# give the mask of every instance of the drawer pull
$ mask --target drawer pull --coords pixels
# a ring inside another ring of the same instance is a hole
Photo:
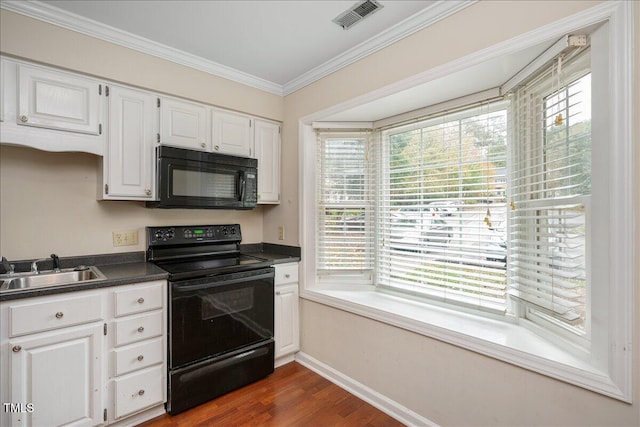
[[[276,295],[281,295],[281,292],[280,291],[276,291]]]
[[[144,297],[143,299],[142,297],[137,300],[137,301],[139,304],[143,304],[144,302]]]
[[[60,319],[62,318],[64,314],[61,312],[57,312],[55,315],[56,318]]]
[[[141,390],[138,391],[138,395],[141,396],[143,396],[145,392],[142,388]]]
[[[12,351],[18,353],[16,352],[20,352],[22,348],[21,347],[20,345],[17,345],[12,348]]]
[[[144,356],[143,355],[139,355],[137,358],[138,361],[142,361],[144,358]]]
[[[29,119],[28,118],[26,115],[22,115],[20,116],[20,120],[23,124],[24,123],[28,122]]]
[[[141,326],[136,330],[141,333],[144,331],[144,327],[142,326]]]

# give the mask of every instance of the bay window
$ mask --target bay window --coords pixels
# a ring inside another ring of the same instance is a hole
[[[361,315],[496,358],[630,403],[631,399],[631,296],[633,264],[633,189],[629,42],[623,35],[630,28],[622,4],[597,7],[601,15],[586,15],[583,19],[589,35],[590,45],[543,54],[502,86],[418,110],[423,116],[410,112],[372,122],[342,123],[331,121],[326,127],[312,116],[301,121],[301,211],[303,260],[301,297]],[[576,22],[563,23],[568,31]],[[352,103],[345,103],[350,116]],[[539,38],[549,36],[540,29]]]

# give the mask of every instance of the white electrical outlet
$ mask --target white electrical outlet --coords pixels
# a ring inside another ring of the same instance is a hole
[[[279,226],[278,229],[278,240],[284,240],[285,236],[284,226]]]
[[[113,234],[113,247],[124,246],[130,246],[138,244],[138,230],[127,230],[125,231],[115,231],[111,234]]]

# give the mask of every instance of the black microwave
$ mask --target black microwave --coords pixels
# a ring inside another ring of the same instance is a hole
[[[161,208],[224,209],[251,209],[256,207],[257,201],[257,159],[240,157],[165,146],[159,146],[157,150],[157,200],[147,202],[146,207]]]

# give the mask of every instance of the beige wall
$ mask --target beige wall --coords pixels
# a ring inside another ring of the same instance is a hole
[[[146,250],[144,227],[149,225],[229,223],[240,222],[245,243],[254,243],[263,241],[263,215],[271,207],[259,207],[253,211],[185,210],[146,209],[141,202],[109,201],[96,201],[99,157],[80,153],[57,153],[0,145],[0,254],[11,260],[44,257],[52,253],[65,256]],[[0,10],[0,51],[5,54],[73,70],[163,93],[171,94],[271,119],[283,120],[283,98],[196,70],[13,13]],[[138,246],[113,247],[111,231],[139,229],[139,242]]]
[[[639,330],[634,330],[634,404],[630,405],[454,346],[375,321],[306,300],[301,300],[301,351],[441,425],[572,425],[577,426],[640,425]],[[513,37],[590,7],[598,3],[578,1],[532,2],[481,1],[446,19],[286,97],[283,156],[286,164],[293,164],[298,158],[298,122],[301,118]],[[265,216],[264,235],[269,235],[277,222],[294,223],[298,218],[297,203],[290,207],[285,204]],[[286,198],[295,198],[298,191],[296,169],[283,171],[283,192]],[[640,273],[635,271],[635,326],[640,312]],[[636,85],[635,98],[636,118],[640,110],[640,91]],[[640,125],[637,119],[635,133],[635,148],[639,146]],[[640,28],[640,6],[635,11],[635,29]],[[636,150],[636,174],[640,167],[640,150]],[[635,199],[636,221],[640,212],[640,202]],[[636,43],[636,65],[640,56],[640,43]],[[640,81],[640,67],[636,66],[636,82]],[[636,228],[636,242],[640,242],[640,230]]]

